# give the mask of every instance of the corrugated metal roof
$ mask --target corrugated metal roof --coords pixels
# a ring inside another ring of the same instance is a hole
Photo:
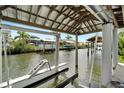
[[[95,16],[88,11],[84,6],[80,5],[13,5],[9,6],[1,6],[3,17],[2,19],[4,20],[11,21],[24,24],[33,26],[50,30],[58,32],[62,32],[72,34],[77,34],[79,35],[88,33],[93,32],[101,31],[102,27],[101,29],[100,23]]]

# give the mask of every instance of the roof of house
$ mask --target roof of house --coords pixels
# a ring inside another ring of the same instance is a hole
[[[90,42],[95,42],[95,40],[96,36],[94,36],[89,38],[86,40]],[[97,42],[102,42],[102,37],[101,36],[97,36]]]

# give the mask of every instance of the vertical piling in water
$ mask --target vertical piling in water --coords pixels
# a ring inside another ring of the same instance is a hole
[[[76,39],[75,50],[75,61],[76,65],[75,69],[75,73],[78,73],[78,35],[76,35]]]
[[[89,84],[89,88],[91,88],[91,83],[93,72],[94,65],[96,52],[97,42],[97,32],[96,34],[95,41],[93,49],[94,52],[93,53],[91,56],[91,67],[90,71]]]
[[[43,53],[45,53],[45,41],[43,41]]]
[[[89,57],[89,44],[88,42],[87,53],[88,59]]]
[[[59,32],[57,36],[56,34],[56,43],[55,56],[55,63],[56,61],[55,66],[57,67],[59,63],[59,40],[60,36]],[[58,71],[58,69],[55,70]]]
[[[59,62],[59,42],[60,36],[59,32],[56,36],[56,42],[55,55],[55,61],[56,73],[58,71],[58,67],[57,69]],[[57,83],[58,79],[58,75],[55,79],[55,83]]]

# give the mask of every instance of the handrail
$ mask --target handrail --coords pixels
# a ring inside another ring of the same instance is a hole
[[[29,75],[30,75],[28,79],[29,79],[36,75],[37,72],[43,67],[47,64],[50,71],[51,71],[51,68],[49,63],[48,60],[44,59],[42,60],[41,61],[41,62],[32,69],[28,74]]]

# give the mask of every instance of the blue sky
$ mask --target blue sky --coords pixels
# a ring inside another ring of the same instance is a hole
[[[47,30],[34,27],[30,26],[23,25],[11,22],[8,22],[4,21],[1,23],[6,24],[8,24],[9,25],[23,27],[32,29],[36,30],[35,29],[43,31],[49,31],[51,30]],[[87,41],[85,40],[91,37],[96,35],[96,33],[94,33],[90,34],[80,35],[78,38],[79,42],[82,42]],[[55,37],[50,35],[37,34],[33,33],[28,33],[31,35],[40,37],[42,39],[53,39],[51,40],[55,39]],[[18,35],[17,32],[18,31],[12,30],[11,29],[11,34],[13,38]],[[61,39],[65,39],[65,38],[67,35],[68,34],[62,33],[61,34]],[[73,35],[71,35],[73,39],[74,40],[75,40],[75,36]],[[97,33],[100,35],[101,35],[101,32]]]

